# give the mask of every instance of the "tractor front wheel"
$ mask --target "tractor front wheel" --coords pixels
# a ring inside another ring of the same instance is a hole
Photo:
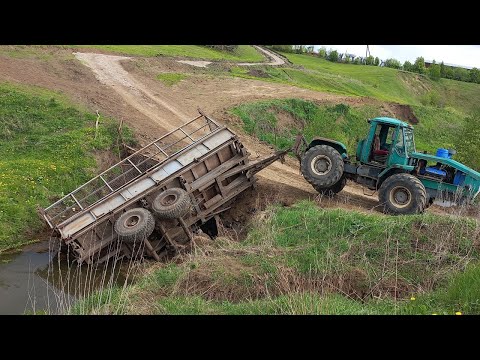
[[[338,151],[332,147],[327,145],[318,145],[307,150],[302,159],[301,164],[301,171],[304,177],[317,191],[324,190],[328,190],[339,182],[343,174],[344,168],[344,163],[342,157]]]
[[[384,208],[384,212],[396,215],[413,214],[423,213],[427,204],[427,196],[425,187],[418,178],[410,174],[403,173],[401,174],[395,174],[386,179],[382,184],[379,190],[379,199],[380,203]]]

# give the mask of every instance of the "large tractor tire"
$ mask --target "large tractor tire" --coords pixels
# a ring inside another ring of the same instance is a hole
[[[115,223],[114,228],[118,236],[121,241],[130,242],[141,241],[151,235],[155,227],[155,221],[151,212],[143,208],[135,208],[127,211],[120,216]]]
[[[346,185],[347,180],[345,176],[342,176],[339,181],[332,186],[327,188],[322,188],[314,186],[315,190],[319,192],[319,193],[328,197],[332,197],[338,193],[343,190],[343,189]]]
[[[309,149],[304,155],[301,162],[301,171],[305,179],[318,191],[332,189],[340,180],[344,171],[344,163],[342,157],[338,151],[332,147],[327,145],[318,145]]]
[[[401,174],[395,174],[386,179],[382,184],[379,190],[379,200],[381,205],[383,205],[385,214],[386,213],[397,215],[414,214],[423,213],[427,206],[427,196],[425,187],[418,178],[410,174],[403,173]]]
[[[152,209],[157,216],[162,219],[174,219],[179,218],[183,216],[190,210],[191,206],[191,200],[187,192],[180,188],[170,188],[157,195],[154,200],[152,204]]]

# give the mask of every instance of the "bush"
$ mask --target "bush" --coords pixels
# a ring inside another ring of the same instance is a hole
[[[375,59],[374,65],[377,66],[381,65],[380,64],[380,60],[377,56]]]
[[[374,57],[370,55],[370,56],[367,57],[365,62],[367,66],[368,65],[374,65],[375,61],[375,58]]]
[[[333,62],[337,62],[338,60],[338,51],[336,50],[331,50],[329,54],[328,55],[328,60]]]
[[[325,59],[326,57],[327,59],[327,51],[325,47],[321,47],[318,52],[318,56]]]
[[[362,60],[361,57],[356,57],[354,60],[353,64],[358,65],[362,64]]]

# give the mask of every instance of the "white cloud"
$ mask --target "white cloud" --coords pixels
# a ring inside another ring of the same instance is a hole
[[[480,46],[476,45],[369,45],[371,55],[377,56],[381,59],[394,58],[402,62],[407,61],[414,62],[417,57],[422,56],[427,60],[435,60],[439,63],[443,61],[447,63],[480,68]],[[331,48],[343,53],[345,52],[352,53],[358,56],[365,56],[366,52],[366,45],[314,45],[316,49],[323,46],[329,49]]]

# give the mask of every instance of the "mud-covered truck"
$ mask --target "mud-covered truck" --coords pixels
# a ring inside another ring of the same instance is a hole
[[[348,179],[378,192],[379,200],[385,212],[395,214],[408,214],[421,213],[436,200],[456,204],[472,203],[480,191],[480,173],[453,159],[456,151],[441,148],[433,155],[416,151],[413,126],[397,119],[385,117],[378,117],[368,120],[370,128],[365,138],[358,143],[354,159],[349,155],[345,145],[335,140],[317,137],[308,144],[302,136],[298,136],[294,150],[300,161],[301,171],[304,177],[318,192],[328,195],[334,195],[343,189]]]
[[[275,161],[283,158],[287,151],[281,151],[255,162],[250,162],[248,152],[233,132],[199,110],[200,115],[135,152],[46,208],[39,211],[59,239],[75,256],[78,263],[101,263],[113,258],[133,257],[147,255],[159,261],[166,253],[167,248],[175,248],[191,241],[194,233],[203,226],[214,220],[215,216],[226,210],[237,196],[254,184],[255,180],[254,174]]]

